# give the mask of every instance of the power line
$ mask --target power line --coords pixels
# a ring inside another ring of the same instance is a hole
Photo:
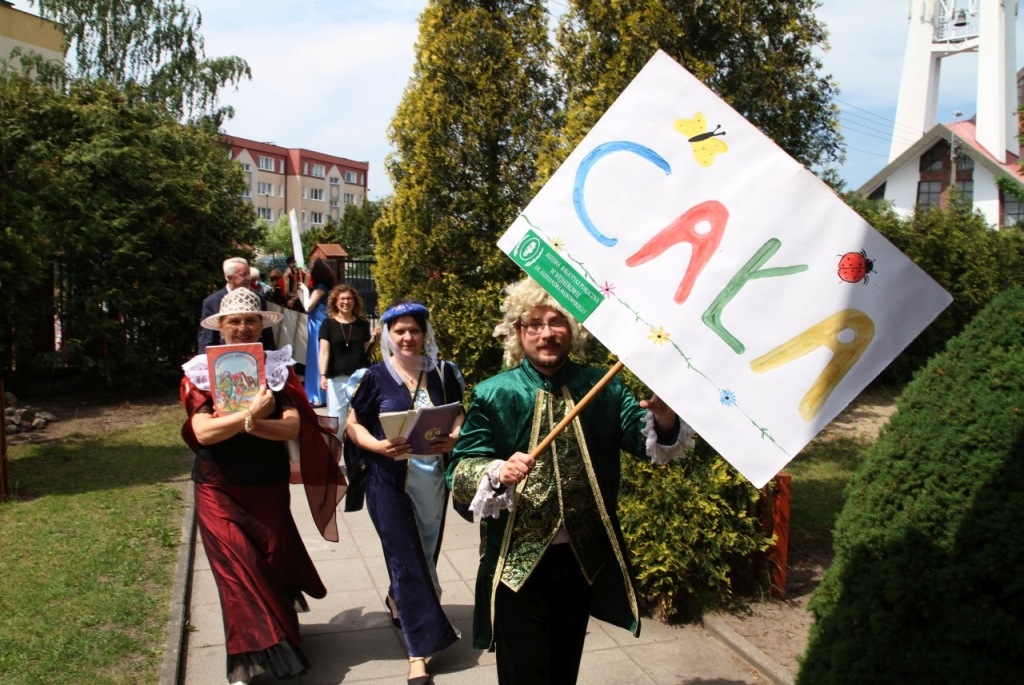
[[[894,128],[899,127],[914,135],[920,135],[921,132],[917,131],[912,127],[900,124],[898,124],[895,120],[884,117],[875,113],[852,104],[838,99],[834,100],[841,105],[862,111],[867,114],[880,120],[888,125],[892,125]]]
[[[892,142],[892,135],[878,135],[870,131],[859,128],[854,124],[846,124],[843,128],[850,131],[866,136],[887,142]]]
[[[879,157],[884,159],[888,159],[888,155],[886,154],[875,152],[853,147],[847,147],[847,150],[851,150]]]
[[[888,141],[896,141],[910,145],[915,143],[923,136],[919,135],[913,138],[901,135],[895,136],[892,131],[875,128],[870,125],[874,122],[866,122],[850,119],[845,121],[841,120],[840,124],[843,129],[848,129],[855,132]]]

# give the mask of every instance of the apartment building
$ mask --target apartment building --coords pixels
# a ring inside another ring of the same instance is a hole
[[[15,9],[13,3],[6,0],[0,0],[0,58],[8,59],[13,48],[19,48],[25,53],[33,51],[48,59],[62,61],[64,57],[63,42],[63,32],[58,24],[35,15]]]
[[[294,208],[302,232],[331,220],[338,222],[348,205],[362,205],[366,198],[368,163],[299,148],[285,148],[270,143],[260,142],[232,136],[224,136],[225,142],[231,145],[231,157],[240,164],[247,177],[247,188],[244,197],[252,203],[258,216],[269,221],[276,221]]]

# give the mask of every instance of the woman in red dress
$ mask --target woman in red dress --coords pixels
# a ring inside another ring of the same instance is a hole
[[[327,593],[297,531],[290,509],[290,465],[287,441],[298,441],[301,474],[315,522],[326,539],[337,541],[335,510],[347,486],[338,466],[335,436],[321,429],[300,382],[290,369],[291,349],[287,348],[265,354],[266,385],[262,385],[245,411],[216,416],[211,399],[206,355],[199,355],[183,366],[182,399],[189,416],[181,433],[196,455],[193,468],[196,513],[202,541],[217,584],[225,627],[228,682],[245,684],[266,670],[283,679],[306,672],[309,665],[300,647],[297,607],[308,609],[303,593],[319,600]],[[262,329],[280,320],[280,313],[261,311],[259,298],[249,289],[235,289],[222,299],[220,312],[202,321],[204,327],[219,330],[227,344],[258,343]]]

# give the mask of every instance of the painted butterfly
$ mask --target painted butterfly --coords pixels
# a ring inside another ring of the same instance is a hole
[[[688,141],[692,146],[695,159],[701,166],[708,167],[712,165],[716,155],[725,153],[729,150],[725,142],[715,137],[725,135],[725,131],[718,132],[722,125],[717,125],[713,131],[708,132],[706,119],[702,112],[697,112],[692,119],[679,119],[674,122],[674,127],[676,131],[687,137]]]

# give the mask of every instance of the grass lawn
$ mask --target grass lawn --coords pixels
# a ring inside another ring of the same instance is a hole
[[[836,519],[844,504],[844,488],[872,445],[873,441],[844,437],[814,440],[785,468],[793,479],[790,525],[790,549],[812,554],[824,554],[832,558],[832,533]]]
[[[11,446],[8,455],[10,476],[16,500],[0,505],[0,681],[8,685],[35,683],[64,684],[155,683],[161,666],[172,578],[192,456],[178,434],[183,416],[180,407],[165,407],[141,425],[111,433],[70,437],[50,444]]]

